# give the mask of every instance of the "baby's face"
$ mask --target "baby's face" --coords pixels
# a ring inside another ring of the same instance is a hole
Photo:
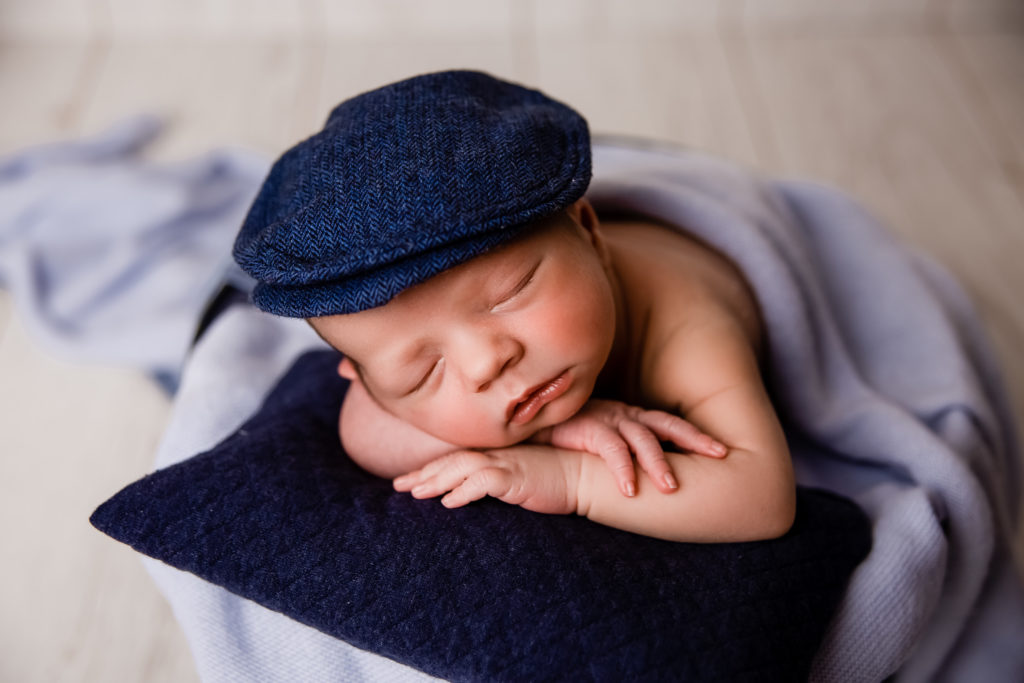
[[[566,216],[503,247],[447,271],[405,291],[384,306],[354,314],[323,317],[310,320],[319,333],[357,365],[366,388],[384,408],[396,416],[445,441],[465,447],[499,447],[522,441],[542,428],[564,421],[585,404],[609,355],[615,336],[615,302],[611,282],[591,233]]]

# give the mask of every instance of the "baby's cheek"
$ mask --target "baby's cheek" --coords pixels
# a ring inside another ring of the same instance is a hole
[[[424,423],[420,428],[447,442],[466,448],[498,448],[516,443],[517,440],[507,433],[503,425],[496,424],[485,416],[475,414],[469,409],[459,408],[457,409],[437,409],[431,416],[425,416]]]
[[[614,307],[598,292],[586,290],[576,292],[569,290],[562,296],[552,300],[551,305],[538,312],[535,329],[541,330],[548,348],[566,352],[578,353],[593,346],[604,346],[614,334]]]

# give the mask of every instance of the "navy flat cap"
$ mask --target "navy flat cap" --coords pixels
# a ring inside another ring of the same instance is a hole
[[[382,87],[342,102],[332,111],[323,130],[288,150],[272,167],[243,224],[234,247],[234,259],[257,281],[252,300],[260,309],[283,316],[308,317],[357,312],[385,304],[399,292],[504,243],[523,232],[528,224],[565,208],[583,195],[592,175],[590,141],[586,121],[572,109],[540,93],[476,71],[451,71],[423,75]]]

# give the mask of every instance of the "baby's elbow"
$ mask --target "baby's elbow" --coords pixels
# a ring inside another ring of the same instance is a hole
[[[796,513],[795,492],[790,501],[781,501],[775,505],[769,514],[765,515],[765,519],[761,530],[762,536],[762,540],[768,540],[780,538],[789,532],[795,521]]]
[[[764,452],[751,451],[743,454],[750,459],[737,461],[748,466],[743,468],[743,475],[737,478],[738,493],[747,493],[747,515],[743,515],[749,540],[770,540],[779,538],[788,533],[795,523],[797,503],[795,478],[788,451],[771,457]]]
[[[771,540],[784,536],[793,526],[796,515],[796,489],[791,472],[781,468],[769,470],[751,468],[742,470],[742,475],[735,478],[728,496],[730,503],[723,511],[723,520],[729,520],[730,540],[741,542]]]
[[[748,529],[750,536],[749,540],[770,540],[780,538],[790,531],[795,521],[796,515],[796,494],[795,487],[790,486],[765,497],[758,508],[758,513],[755,518],[751,520]]]

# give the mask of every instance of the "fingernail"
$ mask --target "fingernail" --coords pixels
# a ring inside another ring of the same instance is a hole
[[[634,497],[636,492],[635,489],[635,485],[631,482],[627,482],[625,486],[625,492],[628,497]]]
[[[668,487],[674,490],[678,488],[678,484],[674,477],[671,473],[667,473],[663,475],[663,480]]]
[[[716,442],[713,446],[713,451],[718,455],[723,456],[727,454],[728,450],[723,444]]]

